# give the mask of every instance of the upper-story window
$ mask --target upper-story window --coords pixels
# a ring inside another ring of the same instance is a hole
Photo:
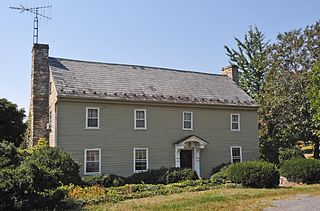
[[[101,149],[99,148],[95,148],[97,149],[85,149],[85,156],[84,162],[85,160],[84,170],[84,174],[87,175],[93,174],[97,174],[101,173]]]
[[[134,173],[145,171],[149,170],[148,169],[148,148],[134,148]]]
[[[242,150],[241,146],[232,146],[230,147],[231,151],[231,162],[234,163],[238,162],[242,162]]]
[[[240,114],[231,114],[231,131],[240,131]]]
[[[193,114],[192,112],[184,111],[183,114],[183,130],[192,130],[193,128]]]
[[[87,107],[86,110],[86,128],[89,129],[98,129],[99,127],[99,108],[95,107]]]
[[[144,109],[135,109],[134,112],[134,128],[137,129],[147,129],[146,112],[146,110]]]

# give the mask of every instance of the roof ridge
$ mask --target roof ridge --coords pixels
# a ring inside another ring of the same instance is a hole
[[[49,58],[71,61],[78,62],[82,62],[96,64],[114,65],[124,66],[140,68],[146,68],[163,70],[168,71],[174,71],[178,72],[191,73],[207,75],[214,76],[219,76],[226,77],[226,75],[225,75],[214,73],[200,72],[192,70],[185,70],[168,68],[151,66],[142,65],[130,64],[125,64],[101,62],[84,60],[71,59],[58,57],[49,57]]]

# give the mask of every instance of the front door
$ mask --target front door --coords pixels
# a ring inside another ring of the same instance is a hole
[[[180,152],[180,156],[181,168],[188,168],[192,169],[192,150],[181,150]]]

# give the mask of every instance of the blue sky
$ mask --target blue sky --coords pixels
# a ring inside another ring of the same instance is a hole
[[[274,41],[278,32],[283,32],[313,24],[320,19],[320,0],[270,0],[266,1],[250,0],[142,0],[94,0],[90,1],[86,0],[1,0],[0,5],[1,46],[0,57],[0,98],[4,97],[29,111],[32,36],[33,16],[27,13],[19,14],[18,11],[10,10],[8,6],[17,6],[21,4],[28,7],[51,4],[53,8],[46,13],[53,18],[49,21],[41,19],[39,25],[39,43],[47,43],[50,47],[50,56],[115,63],[135,64],[164,67],[214,73],[219,73],[222,67],[228,65],[228,58],[225,54],[224,45],[235,47],[234,37],[242,38],[250,25],[256,25],[266,36],[267,40]]]

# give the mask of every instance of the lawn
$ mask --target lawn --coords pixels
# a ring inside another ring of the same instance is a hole
[[[117,203],[108,203],[96,205],[89,205],[84,208],[86,210],[162,210],[236,210],[260,210],[271,205],[272,200],[285,198],[297,194],[301,194],[320,195],[320,184],[317,185],[307,185],[287,188],[265,189],[240,188],[232,189],[223,188],[197,192],[186,192],[163,196],[158,196],[124,201]]]

